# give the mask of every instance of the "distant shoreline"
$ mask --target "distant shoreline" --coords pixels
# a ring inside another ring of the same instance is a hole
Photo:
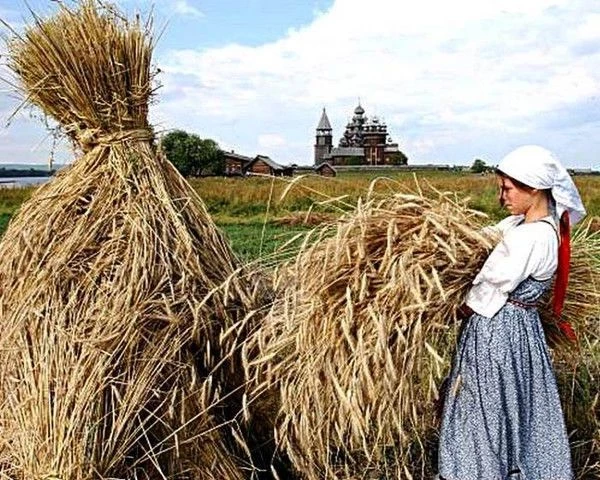
[[[0,178],[18,178],[41,177],[50,177],[55,174],[55,170],[35,169],[36,168],[25,169],[21,169],[0,167]]]

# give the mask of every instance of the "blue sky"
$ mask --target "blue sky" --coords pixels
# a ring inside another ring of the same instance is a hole
[[[456,0],[447,3],[440,0],[296,0],[157,0],[154,7],[157,26],[166,26],[155,53],[155,63],[162,71],[156,105],[151,108],[151,120],[161,132],[177,127],[218,141],[221,147],[247,155],[266,154],[281,163],[312,164],[314,133],[322,108],[326,106],[337,143],[359,97],[367,115],[379,115],[412,163],[471,164],[476,157],[493,164],[514,147],[533,142],[554,150],[567,166],[600,168],[600,2],[585,0]],[[6,128],[0,128],[0,162],[45,162],[52,145],[39,119],[30,118],[32,112],[23,112]],[[0,0],[0,17],[18,27],[28,16],[25,2]],[[0,94],[0,119],[5,119],[18,103],[5,88]],[[119,0],[125,12],[149,11],[151,3],[141,0]],[[36,12],[52,12],[53,1],[29,0]],[[66,145],[58,145],[59,158],[73,158]]]

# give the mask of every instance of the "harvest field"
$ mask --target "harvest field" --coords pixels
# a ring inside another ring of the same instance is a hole
[[[216,223],[225,231],[235,251],[246,260],[252,260],[273,253],[277,248],[295,235],[325,221],[333,220],[356,203],[359,197],[364,197],[372,185],[375,192],[382,195],[395,191],[416,191],[417,184],[423,189],[430,185],[438,190],[456,192],[458,197],[467,199],[470,207],[481,211],[490,216],[490,222],[500,220],[505,214],[496,201],[497,189],[494,175],[479,175],[462,172],[444,172],[432,171],[415,174],[406,172],[392,174],[385,177],[367,173],[346,173],[334,178],[307,176],[299,179],[258,177],[248,178],[230,178],[212,177],[199,179],[193,178],[188,181],[205,202]],[[24,200],[30,196],[35,187],[0,189],[0,232],[4,231],[9,220]],[[600,216],[600,176],[576,176],[575,181],[581,192],[588,214],[588,218]]]
[[[396,340],[395,331],[384,329],[401,321],[418,326],[398,306],[410,304],[413,289],[392,280],[395,271],[409,284],[416,271],[429,271],[430,251],[440,252],[443,264],[445,242],[436,226],[441,218],[466,226],[459,206],[418,200],[393,194],[435,190],[450,193],[488,216],[491,223],[506,215],[498,205],[495,176],[453,172],[421,172],[379,177],[367,174],[345,174],[332,179],[314,176],[290,178],[253,177],[189,179],[189,183],[204,201],[215,223],[225,232],[233,251],[246,262],[259,260],[259,275],[272,276],[285,292],[264,317],[247,317],[262,323],[245,340],[249,352],[264,349],[245,371],[253,417],[246,433],[248,445],[267,445],[264,452],[252,449],[252,460],[262,469],[274,454],[270,449],[272,428],[288,432],[275,466],[285,473],[292,463],[310,479],[324,478],[318,473],[330,468],[363,468],[363,461],[382,478],[432,478],[436,452],[435,418],[431,409],[415,410],[414,405],[431,405],[431,389],[449,363],[447,357],[453,341],[452,326],[438,328],[455,305],[438,295],[429,299],[438,317],[409,334],[414,344],[409,350]],[[578,480],[596,478],[600,465],[596,420],[598,360],[597,328],[590,318],[578,325],[586,346],[574,364],[568,350],[556,352],[557,376],[571,437],[572,451]],[[282,254],[276,250],[301,233],[327,222],[333,222],[346,211],[350,222],[339,228],[336,238],[320,237],[324,248],[304,249],[301,261],[271,271],[298,248],[292,240]],[[411,261],[369,272],[370,265],[397,257],[380,254],[388,244],[400,251],[412,241],[410,222],[420,224],[422,218],[437,215],[426,236],[432,250],[421,247],[411,250]],[[0,229],[3,233],[10,219],[35,190],[31,188],[0,189]],[[600,215],[600,177],[580,176],[575,178],[592,221]],[[369,421],[372,406],[374,420],[368,434],[386,439],[374,458],[366,460],[355,429]],[[475,236],[470,241],[469,251],[460,253],[460,274],[474,271],[484,247]],[[595,283],[577,269],[595,262],[576,254],[571,284],[578,292]],[[374,387],[355,390],[362,395],[356,402],[340,402],[338,396],[357,382]],[[394,443],[396,425],[405,425],[412,443]],[[348,310],[346,300],[365,289],[368,308],[355,301]],[[379,211],[371,202],[356,208],[367,195],[388,200]],[[391,370],[381,369],[377,358],[400,358]],[[394,219],[398,219],[396,241],[385,237]],[[335,425],[331,438],[313,426],[322,424]],[[404,389],[400,398],[410,399],[392,407],[397,387]],[[231,459],[219,437],[213,443],[223,449],[213,453]],[[336,457],[341,444],[348,452],[348,464]],[[344,338],[350,332],[359,339],[350,350]],[[344,245],[341,256],[334,254],[330,240]],[[402,208],[421,204],[419,211],[403,216]],[[261,290],[256,305],[263,305],[271,295]],[[311,302],[323,290],[330,303]],[[570,302],[571,308],[590,308],[582,296],[579,303]],[[273,424],[271,419],[274,411],[286,422]],[[313,409],[313,401],[330,406],[325,409]],[[59,234],[68,239],[72,232],[59,228]],[[287,382],[279,398],[277,382]],[[400,467],[414,476],[397,476]],[[450,227],[446,232],[460,232],[462,228]],[[349,272],[346,255],[353,255]],[[308,462],[302,463],[312,452],[318,452]],[[304,400],[298,401],[299,392],[304,392]],[[396,368],[402,368],[403,375],[396,375]],[[177,236],[171,248],[178,249]],[[451,279],[454,269],[445,269]],[[282,374],[290,369],[289,379]],[[329,374],[331,381],[322,383]]]

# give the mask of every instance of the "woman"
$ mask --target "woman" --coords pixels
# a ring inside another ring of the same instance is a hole
[[[440,479],[450,480],[571,480],[572,476],[569,446],[554,374],[535,303],[550,286],[554,272],[558,269],[554,298],[555,312],[560,315],[568,275],[569,219],[574,223],[586,215],[579,194],[569,175],[552,153],[538,146],[525,146],[514,150],[501,161],[498,167],[500,202],[512,214],[495,226],[502,238],[474,280],[466,300],[467,317],[458,343],[445,399],[440,436],[439,461]],[[563,327],[568,334],[573,331],[563,321]]]

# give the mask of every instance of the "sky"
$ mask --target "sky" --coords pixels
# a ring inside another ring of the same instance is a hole
[[[313,164],[315,132],[323,107],[328,113],[336,145],[359,100],[368,116],[376,115],[385,121],[393,139],[414,165],[427,163],[469,165],[478,157],[493,166],[512,149],[525,144],[539,144],[554,151],[568,167],[600,169],[600,2],[595,0],[412,0],[157,0],[153,3],[141,0],[118,0],[119,6],[128,14],[153,12],[157,29],[165,28],[156,47],[154,61],[161,71],[157,79],[161,85],[149,117],[159,132],[180,129],[216,140],[222,148],[249,156],[263,154],[282,164]],[[20,102],[6,85],[0,87],[0,162],[45,163],[54,145],[36,111],[24,109],[6,127],[8,118]],[[18,29],[31,17],[23,0],[0,0],[0,17]],[[49,0],[28,0],[35,13],[51,14],[57,3]],[[58,156],[69,160],[73,155],[65,144],[54,146]]]

